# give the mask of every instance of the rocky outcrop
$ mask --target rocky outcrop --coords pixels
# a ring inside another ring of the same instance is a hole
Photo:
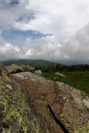
[[[27,132],[28,133],[80,133],[88,133],[89,131],[89,95],[88,95],[83,92],[65,84],[62,82],[54,82],[46,79],[33,73],[29,72],[19,72],[21,73],[10,74],[8,78],[8,73],[7,75],[2,77],[2,74],[0,77],[0,128],[0,132],[6,132],[8,131],[13,132],[17,132],[17,130],[21,133]],[[4,71],[4,65],[3,68],[1,67]]]
[[[21,68],[25,70],[24,71],[34,72],[35,70],[36,69],[29,65],[21,65]]]
[[[19,73],[20,72],[25,72],[23,71],[27,72],[25,71],[32,72],[32,74],[35,70],[36,69],[29,65],[23,65],[19,66],[15,64],[10,65],[12,66],[6,66],[6,68],[9,74]]]
[[[28,132],[29,133],[37,133],[44,132],[44,128],[42,131],[41,125],[36,117],[31,110],[31,106],[30,104],[29,97],[27,89],[23,87],[19,84],[15,82],[15,80],[10,79],[7,74],[6,68],[1,64],[0,63],[1,73],[4,73],[3,77],[1,74],[0,79],[0,133],[18,133],[16,132],[24,133]]]
[[[12,66],[6,66],[6,68],[9,74],[11,74],[19,72],[23,72],[25,70],[23,68],[15,64],[10,65]]]
[[[27,88],[29,93],[31,104],[35,113],[39,116],[41,121],[45,119],[48,123],[52,124],[52,129],[57,129],[52,132],[56,132],[55,133],[59,130],[56,125],[56,124],[61,127],[64,132],[74,133],[79,132],[80,133],[88,132],[89,130],[89,120],[88,122],[89,116],[89,96],[83,92],[67,85],[66,85],[62,82],[57,82],[55,83],[52,81],[47,80],[34,74],[34,76],[32,77],[33,74],[29,73],[17,73],[19,74],[14,74],[12,75],[16,78],[18,82]],[[33,85],[32,81],[33,83],[34,81],[34,87]],[[53,131],[48,131],[51,132]],[[51,113],[51,117],[50,115]]]

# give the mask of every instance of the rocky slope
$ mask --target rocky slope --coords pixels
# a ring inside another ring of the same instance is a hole
[[[54,83],[53,81],[47,80],[44,78],[34,73],[27,71],[27,69],[21,72],[17,73],[16,68],[13,69],[16,71],[12,72],[15,74],[10,74],[6,68],[1,64],[0,65],[0,132],[5,133],[18,133],[16,132],[25,133],[89,133],[89,95],[88,95],[81,91],[69,86],[64,84],[65,83],[58,82]]]

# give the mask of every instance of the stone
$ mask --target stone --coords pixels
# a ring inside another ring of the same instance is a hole
[[[51,110],[52,107],[56,109],[56,107],[58,106],[59,109],[56,110],[60,110],[61,109],[60,105],[61,103],[56,91],[57,87],[56,89],[57,85],[52,81],[44,79],[46,78],[40,77],[36,74],[29,72],[24,72],[20,73],[12,74],[13,78],[14,77],[16,81],[17,82],[23,86],[23,87],[27,88],[30,100],[31,107],[32,111],[36,114],[38,119],[39,119],[42,126],[42,130],[44,130],[44,133],[48,132],[49,133],[64,133],[64,132],[60,126],[58,122],[56,122],[55,118],[54,120],[54,116]],[[32,80],[33,78],[35,81],[34,83]]]
[[[87,100],[88,99],[84,99],[83,102],[85,103],[85,107],[86,106],[89,108],[89,99]]]
[[[62,77],[66,77],[67,76],[58,72],[56,72],[55,75],[62,76]]]
[[[6,66],[6,68],[9,74],[17,73],[22,72],[25,70],[21,67],[15,64],[10,65],[12,66]]]
[[[63,97],[62,102],[63,102],[62,111],[61,109],[61,114],[60,116],[58,111],[56,114],[55,114],[57,118],[61,121],[69,133],[74,133],[78,132],[85,133],[83,132],[88,133],[89,129],[88,123],[89,119],[89,109],[88,111],[89,103],[89,95],[88,95],[82,91],[79,90],[72,87],[68,85],[64,84],[65,85],[61,86],[62,89],[59,89],[59,97]],[[57,82],[56,82],[60,88],[60,81],[59,83]],[[61,115],[61,119],[60,117]]]
[[[61,87],[65,86],[64,85],[64,83],[59,81],[56,81],[57,84]]]
[[[43,74],[41,70],[36,70],[35,73],[36,74],[40,76],[43,76]]]
[[[34,73],[28,72],[19,72],[21,73],[12,74],[12,76],[17,77],[23,80],[26,79],[32,80],[33,82],[37,82],[45,85],[48,84],[45,79],[45,78],[42,77]]]
[[[82,102],[79,98],[75,98],[76,102],[81,103]]]
[[[12,86],[7,84],[6,87],[10,89],[11,90],[12,90]]]
[[[18,79],[16,80],[21,84],[26,87],[29,93],[30,98],[32,107],[34,107],[33,109],[36,114],[38,114],[40,120],[44,123],[44,118],[48,123],[52,124],[52,129],[48,132],[56,132],[61,129],[57,128],[57,125],[62,128],[63,132],[65,132],[63,131],[71,133],[82,132],[80,133],[88,132],[88,123],[89,113],[87,109],[87,107],[85,107],[85,104],[83,100],[86,99],[88,100],[89,96],[83,92],[61,82],[57,81],[55,84],[53,81],[47,80],[41,77],[40,78],[38,77],[40,76],[29,73],[30,76],[28,76],[28,73],[25,73],[25,75],[23,76],[24,73],[21,73],[17,74],[13,74],[14,77]],[[33,86],[33,82],[29,80],[32,79],[33,79],[36,81]],[[54,129],[56,130],[53,131],[53,129]],[[84,113],[83,114],[83,115],[80,114]],[[54,119],[51,118],[54,117]],[[51,117],[50,115],[51,113]],[[55,123],[53,124],[51,123]],[[60,122],[61,124],[59,124]],[[83,127],[82,125],[83,123]],[[62,124],[62,127],[61,126]]]
[[[36,69],[29,65],[21,65],[21,68],[24,69],[25,73],[27,71],[32,72],[36,71],[34,70]]]
[[[27,89],[16,82],[15,79],[9,78],[8,76],[8,79],[1,76],[0,77],[0,131],[1,133],[6,132],[11,132],[15,133],[20,132],[32,132],[37,133],[44,132],[44,128],[42,131],[41,124],[39,121],[35,114],[31,111],[31,107],[29,99],[29,95]],[[6,78],[6,75],[2,75],[5,76]],[[10,90],[12,89],[13,91]]]
[[[54,77],[54,79],[59,79],[59,77]]]
[[[46,79],[34,73],[28,72],[23,72],[11,74],[10,74],[8,78],[7,72],[4,66],[2,64],[2,75],[4,76],[0,76],[0,132],[12,132],[16,133],[17,131],[19,132],[23,132],[30,133],[28,132],[35,133],[88,133],[89,131],[89,95],[77,89],[58,81],[54,82],[50,80],[46,80]]]

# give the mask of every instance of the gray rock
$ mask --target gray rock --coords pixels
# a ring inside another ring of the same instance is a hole
[[[29,65],[21,65],[21,68],[25,70],[24,71],[34,72],[35,70],[36,69]]]
[[[56,81],[57,84],[61,87],[65,86],[64,85],[64,83],[59,81]]]
[[[36,74],[40,76],[44,75],[43,74],[41,70],[36,70],[35,73]]]
[[[84,99],[83,102],[85,103],[85,107],[86,106],[89,108],[89,99],[87,100],[88,99]]]
[[[75,101],[79,103],[83,102],[78,98],[75,98]]]
[[[10,89],[11,90],[12,90],[12,86],[7,84],[6,87]]]
[[[60,116],[59,117],[57,117],[63,124],[69,132],[70,133],[88,133],[89,131],[89,95],[88,95],[82,91],[74,88],[70,86],[65,84],[63,86],[62,84],[62,87],[60,82],[56,82],[59,86],[60,88],[61,85],[61,89],[59,88],[59,94],[60,100],[62,97],[62,101],[63,105],[61,114]],[[60,117],[61,115],[61,117],[61,120]],[[57,113],[58,115],[58,112]]]
[[[56,72],[55,75],[62,76],[63,77],[67,77],[65,75],[58,72]]]
[[[37,82],[45,85],[47,84],[48,86],[48,84],[45,78],[42,77],[34,73],[28,72],[22,72],[20,73],[12,74],[12,76],[17,77],[23,80],[25,79],[29,79],[33,81],[33,82]]]

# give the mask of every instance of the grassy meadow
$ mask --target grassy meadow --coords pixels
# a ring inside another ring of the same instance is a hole
[[[48,72],[44,72],[44,76],[47,80],[48,79],[55,81],[60,81],[64,82],[64,83],[74,87],[77,89],[79,89],[87,93],[88,95],[89,93],[89,71],[67,71],[65,72],[61,71],[59,72],[63,74],[67,76],[66,77],[62,77],[57,75],[56,76],[54,71],[50,71]],[[57,79],[54,79],[54,77],[57,77]]]

